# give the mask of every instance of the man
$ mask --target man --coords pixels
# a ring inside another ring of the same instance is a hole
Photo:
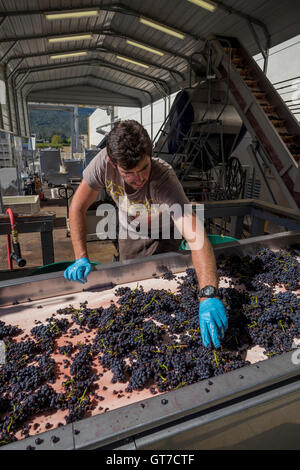
[[[137,232],[129,222],[146,221],[151,225],[147,227],[137,240],[133,236],[119,240],[120,261],[133,258],[178,250],[181,240],[175,237],[167,239],[149,236],[149,230],[160,226],[163,216],[161,211],[155,211],[156,205],[165,204],[169,207],[175,206],[183,209],[190,204],[172,167],[161,159],[152,157],[153,147],[147,131],[138,122],[130,120],[117,123],[108,135],[106,147],[97,154],[83,173],[83,179],[73,198],[69,212],[70,230],[76,262],[65,270],[65,279],[84,282],[91,270],[91,264],[88,258],[86,242],[86,211],[97,198],[99,191],[105,189],[118,206],[120,227],[126,226],[129,235]],[[200,290],[199,307],[199,320],[202,339],[206,347],[212,341],[215,347],[220,347],[219,338],[223,338],[227,327],[227,319],[224,306],[218,297],[218,277],[214,252],[202,225],[197,224],[196,216],[192,213],[179,212],[173,215],[173,222],[176,228],[189,244],[191,251],[193,264],[197,275]],[[142,217],[138,217],[135,208],[139,208],[138,213]]]

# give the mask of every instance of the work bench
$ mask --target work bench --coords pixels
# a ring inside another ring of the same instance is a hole
[[[53,236],[54,222],[57,215],[53,212],[38,212],[40,213],[33,214],[15,215],[16,226],[18,233],[27,233],[40,232],[41,245],[42,251],[43,265],[54,263],[54,251]],[[6,235],[11,233],[11,224],[8,215],[4,214],[0,214],[0,235]]]

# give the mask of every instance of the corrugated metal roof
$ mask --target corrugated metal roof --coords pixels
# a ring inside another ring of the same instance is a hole
[[[299,33],[300,5],[299,0],[286,0],[282,2],[275,0],[232,0],[216,1],[219,6],[215,12],[211,13],[185,0],[126,0],[120,1],[78,0],[0,0],[0,52],[8,68],[8,75],[15,69],[14,76],[18,83],[22,83],[24,93],[28,93],[28,99],[45,99],[56,92],[69,104],[71,98],[75,100],[74,87],[82,88],[82,77],[86,74],[85,91],[84,96],[91,95],[91,99],[102,100],[114,102],[128,94],[128,102],[139,101],[144,105],[163,96],[170,92],[178,90],[188,76],[188,60],[192,53],[201,49],[205,38],[211,34],[226,35],[239,38],[252,55],[258,54],[259,49],[247,23],[248,19],[252,20],[262,46],[266,46],[266,30],[270,35],[270,47],[278,44],[294,36]],[[47,10],[83,9],[96,7],[100,9],[99,15],[95,17],[49,21],[45,19],[43,12]],[[139,20],[140,15],[171,26],[186,33],[186,37],[182,40],[141,24]],[[48,42],[48,36],[79,34],[92,33],[91,39],[52,44]],[[88,50],[88,55],[81,58],[60,59],[55,61],[50,59],[51,53],[77,50]],[[127,44],[126,37],[165,51],[164,57]],[[116,53],[150,65],[148,69],[116,59]],[[2,23],[1,17],[7,16]],[[100,93],[102,87],[104,94]]]
[[[109,96],[107,92],[111,88],[106,89],[102,86],[100,87],[96,86],[85,79],[83,86],[71,86],[51,89],[47,89],[47,98],[45,101],[45,94],[43,90],[39,90],[32,92],[32,100],[35,102],[45,102],[59,104],[80,104],[92,106],[109,106],[113,105],[116,106],[137,107],[141,106],[140,101],[135,98],[130,99],[129,95],[124,95],[115,92],[113,95]],[[87,91],[87,84],[89,89]]]

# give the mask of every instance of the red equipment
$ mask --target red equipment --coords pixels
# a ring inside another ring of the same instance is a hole
[[[6,211],[9,217],[11,226],[11,235],[9,234],[6,235],[7,241],[8,264],[10,272],[13,268],[12,260],[16,261],[19,267],[24,267],[26,264],[26,260],[22,258],[21,253],[20,245],[18,241],[18,233],[14,216],[12,211],[9,207]],[[12,239],[12,248],[11,245],[11,237]],[[11,251],[13,246],[13,252]]]

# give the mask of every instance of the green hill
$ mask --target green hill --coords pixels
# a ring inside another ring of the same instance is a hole
[[[38,140],[43,139],[50,141],[54,134],[59,135],[65,142],[71,135],[71,116],[68,111],[50,110],[45,110],[29,109],[29,116],[31,132],[35,134]],[[79,118],[79,134],[88,134],[88,117],[94,112],[95,108],[78,108]]]

